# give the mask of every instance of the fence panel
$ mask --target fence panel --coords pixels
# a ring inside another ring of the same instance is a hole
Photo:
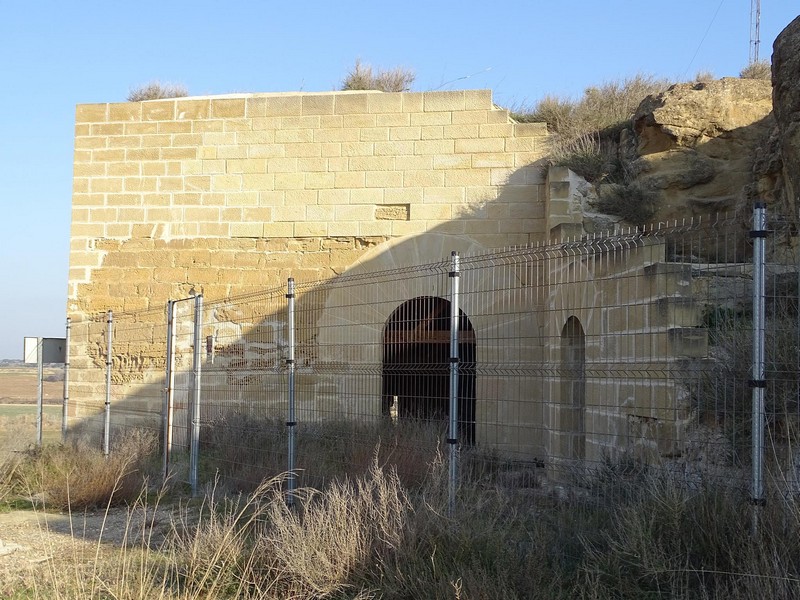
[[[201,356],[199,465],[201,483],[209,483],[218,474],[235,489],[250,489],[265,477],[279,475],[287,470],[286,420],[287,416],[285,363],[288,338],[285,289],[276,289],[226,300],[207,302],[203,305],[200,335]]]
[[[457,438],[462,479],[525,490],[533,498],[551,499],[563,493],[602,502],[607,475],[631,481],[657,470],[688,487],[710,480],[746,490],[751,469],[753,286],[753,244],[745,224],[731,220],[716,220],[461,256],[459,312],[452,320],[449,248],[441,248],[442,257],[421,257],[416,264],[395,264],[390,250],[381,261],[361,261],[349,272],[324,281],[298,281],[295,287],[294,415],[289,414],[288,317],[286,288],[205,303],[197,343],[192,302],[176,302],[172,347],[174,382],[170,433],[176,474],[181,468],[180,450],[189,450],[196,381],[193,359],[200,351],[199,482],[210,482],[218,472],[237,489],[249,489],[264,477],[285,472],[295,453],[299,484],[319,486],[335,477],[361,474],[374,456],[397,467],[403,481],[418,485],[445,450],[452,370],[457,374]],[[796,258],[780,235],[772,233],[766,243],[766,471],[769,490],[798,491],[796,438],[800,417],[798,403],[798,274]],[[165,310],[115,316],[112,421],[125,425],[161,416],[168,339]],[[88,429],[97,430],[97,410],[102,407],[103,316],[73,323],[72,379],[79,380],[72,391]],[[451,362],[451,321],[457,324],[458,366]],[[772,232],[786,229],[783,223],[767,223]],[[297,446],[290,449],[289,427],[293,427]]]

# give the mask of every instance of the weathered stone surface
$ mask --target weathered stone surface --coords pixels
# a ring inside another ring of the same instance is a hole
[[[800,17],[796,17],[779,35],[774,42],[772,72],[774,116],[777,123],[777,138],[770,141],[780,149],[786,196],[791,214],[796,216],[799,204],[798,197],[800,193]]]
[[[657,219],[683,218],[690,215],[734,211],[748,199],[748,192],[753,182],[754,151],[767,141],[773,126],[770,86],[768,81],[726,78],[706,83],[678,84],[661,94],[644,99],[634,117],[638,158],[631,163],[631,169],[641,183],[662,193]]]

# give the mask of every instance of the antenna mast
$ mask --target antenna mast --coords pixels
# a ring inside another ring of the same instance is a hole
[[[761,0],[751,0],[750,29],[750,52],[749,61],[751,64],[759,61],[760,31]]]

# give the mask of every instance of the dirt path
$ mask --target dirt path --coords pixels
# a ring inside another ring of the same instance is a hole
[[[96,563],[99,556],[105,558],[125,544],[143,546],[142,531],[148,532],[148,542],[152,548],[160,544],[169,527],[169,511],[162,509],[155,513],[145,514],[122,507],[103,511],[68,515],[33,510],[15,511],[0,514],[0,597],[9,597],[15,590],[32,588],[38,582],[54,580],[54,573],[72,570],[77,574],[78,567]]]

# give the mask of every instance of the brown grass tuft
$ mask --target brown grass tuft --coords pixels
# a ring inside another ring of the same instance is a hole
[[[746,79],[752,79],[771,80],[771,62],[764,60],[752,62],[741,70],[739,78]]]
[[[49,509],[68,510],[81,510],[120,504],[133,501],[138,497],[147,474],[147,468],[150,456],[158,448],[156,434],[143,430],[133,430],[119,436],[107,458],[99,448],[88,445],[84,440],[74,440],[67,444],[46,445],[40,448],[31,448],[21,460],[12,476],[12,487],[17,492],[29,496]]]
[[[137,87],[130,90],[126,100],[129,102],[137,102],[150,100],[176,98],[179,97],[185,97],[189,95],[188,89],[183,84],[163,83],[156,80]]]
[[[416,77],[413,71],[404,67],[395,67],[391,69],[381,69],[374,71],[372,66],[362,63],[358,58],[354,66],[348,73],[342,82],[340,89],[344,91],[353,90],[377,90],[385,92],[402,92],[409,91]]]

